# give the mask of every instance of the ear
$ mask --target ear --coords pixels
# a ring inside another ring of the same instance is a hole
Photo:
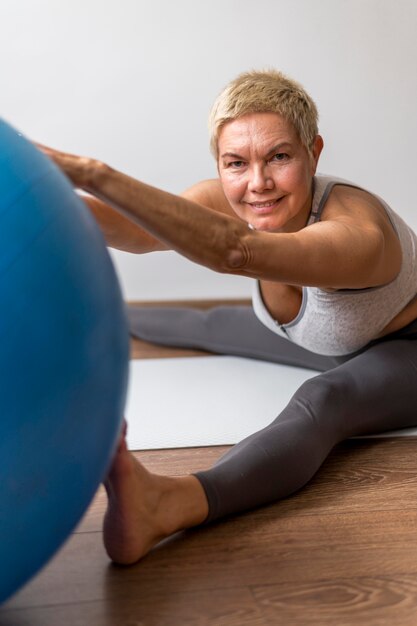
[[[314,140],[311,152],[312,170],[312,174],[314,175],[316,171],[319,158],[323,148],[324,144],[323,139],[320,135],[316,135],[315,139]]]

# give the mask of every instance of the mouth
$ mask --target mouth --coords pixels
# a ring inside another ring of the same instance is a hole
[[[269,213],[275,208],[276,208],[279,203],[283,198],[276,198],[267,201],[259,202],[247,202],[247,203],[255,214],[261,215]]]

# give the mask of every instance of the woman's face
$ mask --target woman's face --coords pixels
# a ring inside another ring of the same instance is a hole
[[[253,113],[241,117],[225,124],[219,134],[218,146],[219,150],[218,167],[221,182],[226,196],[236,214],[257,230],[273,232],[295,232],[305,226],[311,208],[312,196],[312,181],[323,144],[321,137],[316,137],[311,156],[301,142],[292,124],[276,113]]]

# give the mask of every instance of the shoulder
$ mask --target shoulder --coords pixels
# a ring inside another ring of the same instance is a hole
[[[197,183],[187,189],[180,194],[183,197],[217,211],[230,215],[235,215],[224,193],[221,183],[219,179],[207,179]]]
[[[349,222],[358,226],[362,225],[373,226],[385,230],[387,227],[392,231],[391,223],[387,212],[379,198],[373,194],[361,188],[341,183],[334,185],[328,197],[322,213],[322,221],[334,220],[337,221]]]
[[[390,273],[394,272],[394,278],[401,269],[402,255],[401,242],[385,207],[380,199],[373,194],[363,189],[342,184],[335,185],[330,193],[322,214],[322,222],[337,223],[348,229],[351,233],[356,232],[364,237],[363,241],[370,246],[374,243],[378,247]]]

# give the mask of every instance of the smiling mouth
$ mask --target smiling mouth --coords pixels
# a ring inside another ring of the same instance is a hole
[[[277,198],[272,200],[261,202],[247,202],[255,213],[267,213],[272,207],[276,206],[281,199],[282,198]]]

